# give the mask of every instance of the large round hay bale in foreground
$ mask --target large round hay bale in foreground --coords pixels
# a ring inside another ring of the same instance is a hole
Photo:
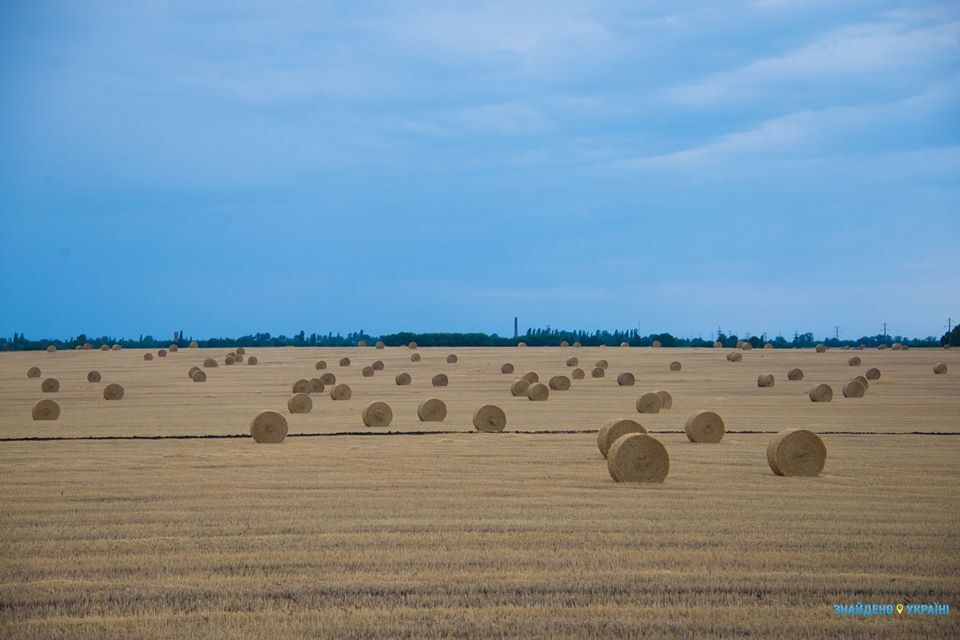
[[[447,410],[445,403],[439,399],[432,398],[421,402],[417,412],[419,420],[423,422],[441,422],[446,418]]]
[[[672,408],[672,395],[668,392],[664,390],[661,390],[656,392],[656,393],[660,400],[661,410],[668,410]]]
[[[603,378],[605,375],[605,369],[598,367],[596,367],[591,370],[591,377],[596,378]]]
[[[27,378],[37,378],[41,376],[41,371],[39,367],[34,366],[27,369]]]
[[[726,359],[732,362],[738,362],[742,361],[742,354],[738,352],[732,352],[727,354]]]
[[[757,386],[762,388],[769,387],[773,387],[775,382],[774,376],[771,374],[760,374],[757,379]]]
[[[194,382],[205,382],[207,377],[204,371],[198,368],[191,376],[191,380]]]
[[[943,363],[937,363],[933,368],[934,374],[942,375],[947,373],[948,369],[947,364]]]
[[[305,379],[298,379],[292,386],[292,393],[296,394],[299,393],[304,393],[308,394],[312,392],[312,386],[310,381]]]
[[[339,366],[344,367],[350,366],[351,362],[349,358],[345,357],[341,358],[339,362]]]
[[[549,388],[545,385],[541,383],[536,383],[529,386],[526,393],[528,399],[532,401],[546,401],[549,397]]]
[[[816,344],[815,351],[818,353],[823,353],[827,351],[827,349],[826,345],[822,344],[818,344],[817,346]]]
[[[103,395],[104,399],[109,401],[120,400],[124,397],[125,390],[120,384],[112,383],[106,386],[103,391]]]
[[[432,377],[432,386],[437,387],[446,387],[449,382],[448,376],[442,373],[438,373]]]
[[[678,361],[672,361],[669,366],[670,371],[681,371],[682,367],[682,364]]]
[[[571,367],[576,367],[579,363],[579,359],[575,357],[571,357],[566,360],[566,366]]]
[[[247,364],[250,365],[257,365],[258,363],[258,358],[255,356],[251,355],[247,360]]]
[[[313,407],[313,403],[311,397],[306,393],[297,393],[288,400],[287,407],[289,412],[293,414],[303,414],[311,412]]]
[[[831,402],[833,395],[833,390],[828,384],[819,384],[810,389],[808,394],[811,401],[816,403]]]
[[[385,427],[389,426],[393,418],[393,413],[391,408],[387,403],[378,401],[372,403],[365,408],[362,413],[362,420],[364,425],[368,427]]]
[[[804,375],[803,371],[798,368],[794,368],[788,371],[787,376],[788,380],[793,381],[798,381],[803,379]]]
[[[362,377],[373,377],[375,373],[374,367],[370,366],[364,366],[361,371]]]
[[[660,397],[655,393],[645,393],[638,398],[636,402],[636,408],[639,413],[659,413],[661,406]]]
[[[506,416],[503,410],[495,405],[484,405],[477,410],[473,416],[473,426],[480,432],[502,432],[506,425]]]
[[[524,374],[523,378],[527,380],[528,383],[533,384],[539,382],[539,377],[537,373],[531,371]]]
[[[635,382],[635,378],[633,374],[629,372],[622,372],[617,377],[617,384],[620,386],[632,386]]]
[[[378,349],[384,349],[385,347],[385,343],[382,341],[377,341],[375,344],[375,348]]]
[[[607,459],[609,450],[615,441],[621,437],[629,433],[646,433],[646,430],[640,423],[630,419],[614,419],[604,422],[600,427],[597,438],[597,444],[602,456]]]
[[[418,353],[413,353],[415,354],[411,354],[410,359],[411,362],[420,362],[421,360],[421,355]]]
[[[395,383],[399,386],[403,386],[410,385],[412,380],[410,374],[404,372],[400,372],[395,378]]]
[[[527,391],[530,385],[530,383],[524,378],[519,378],[514,381],[511,385],[511,394],[515,397],[519,397],[526,396]]]
[[[212,358],[206,358],[203,362],[203,368],[216,368],[219,366],[217,361]]]
[[[143,354],[143,360],[146,361],[151,361],[154,359],[153,354],[148,352]]]
[[[656,439],[645,433],[630,433],[620,437],[611,445],[607,458],[608,470],[612,478],[617,482],[663,483],[669,471],[669,457],[665,447]]]
[[[583,380],[585,377],[585,373],[583,369],[579,368],[575,368],[571,373],[571,378],[575,380]]]
[[[250,427],[250,434],[253,438],[255,442],[262,444],[273,444],[280,443],[286,438],[288,431],[287,419],[279,413],[274,411],[263,411],[252,420]]]
[[[864,396],[866,388],[858,379],[852,379],[845,384],[842,390],[843,396],[847,398],[860,398]]]
[[[725,432],[725,425],[723,420],[717,413],[710,411],[700,411],[690,416],[685,423],[684,430],[690,442],[714,444],[720,442],[724,436]]]
[[[867,389],[869,388],[869,382],[866,377],[862,376],[857,376],[853,379],[860,381],[866,390]]]
[[[310,379],[310,393],[321,393],[325,390],[325,385],[322,379],[314,377]]]
[[[60,384],[58,380],[54,378],[48,378],[41,382],[41,391],[47,393],[52,393],[59,392],[60,388]]]
[[[514,364],[507,362],[501,366],[500,370],[502,374],[512,374],[514,371]]]
[[[826,448],[821,438],[810,430],[785,430],[776,435],[769,443],[767,449],[767,457],[768,463],[773,473],[779,476],[790,476],[813,477],[821,473],[825,465],[827,454]]]
[[[551,377],[548,383],[550,389],[560,391],[565,391],[570,389],[571,385],[571,380],[567,376],[561,375]]]
[[[53,421],[58,419],[60,415],[60,407],[56,401],[48,399],[44,399],[37,402],[32,409],[32,419],[36,421]]]
[[[352,389],[346,384],[341,383],[336,385],[331,389],[330,396],[332,400],[341,401],[349,400],[352,396]]]
[[[335,374],[328,372],[321,375],[320,378],[324,385],[332,385],[336,384],[336,378]]]
[[[865,376],[868,380],[878,380],[881,376],[881,371],[877,368],[871,368],[866,371]]]
[[[46,347],[46,351],[49,353],[52,353],[57,351],[57,347],[56,346],[51,344]]]
[[[446,362],[449,364],[453,364],[458,362],[458,358],[459,357],[454,354],[449,354],[446,358]]]
[[[371,365],[372,369],[375,371],[380,371],[384,369],[385,365],[383,361],[381,360],[375,360]]]
[[[102,377],[100,373],[96,370],[88,371],[87,377],[87,381],[91,383],[97,383],[101,381]]]
[[[860,357],[854,356],[848,359],[848,366],[860,366],[862,361]]]
[[[324,370],[327,368],[327,364],[324,360],[320,360],[315,363],[315,369],[318,370]]]

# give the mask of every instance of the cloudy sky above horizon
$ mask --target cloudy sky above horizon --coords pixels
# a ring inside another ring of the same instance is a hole
[[[11,2],[0,3],[0,137],[0,336],[19,331],[31,336],[168,334],[180,328],[195,336],[364,330],[374,334],[410,330],[511,332],[514,315],[523,327],[620,328],[708,337],[713,330],[790,335],[796,330],[852,338],[879,333],[884,320],[894,335],[941,335],[960,312],[960,6],[955,2],[756,2],[483,2],[460,4],[433,2]]]

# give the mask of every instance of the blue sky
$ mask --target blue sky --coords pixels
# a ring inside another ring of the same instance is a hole
[[[0,313],[0,335],[23,331],[29,336],[168,334],[179,327],[194,336],[308,332],[426,330],[511,332],[514,314],[522,327],[625,328],[707,337],[718,326],[730,331],[791,335],[794,330],[851,337],[878,333],[884,320],[896,335],[941,335],[948,315],[960,320],[960,10],[956,2],[714,2],[626,3],[619,2],[361,3],[339,2],[9,2],[0,3]]]

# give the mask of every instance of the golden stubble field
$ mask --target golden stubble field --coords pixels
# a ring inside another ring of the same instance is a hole
[[[723,349],[420,349],[421,363],[410,363],[408,349],[349,349],[249,349],[261,364],[218,367],[203,384],[187,380],[186,369],[228,350],[183,350],[146,363],[140,351],[1,354],[0,372],[0,636],[85,638],[446,637],[815,637],[956,637],[960,558],[960,436],[910,432],[960,433],[960,359],[955,351],[750,351],[739,364],[725,361]],[[294,380],[313,377],[319,358],[355,392],[347,403],[316,396],[312,414],[290,417],[291,432],[327,436],[289,438],[281,445],[256,445],[249,438],[211,439],[17,441],[29,437],[241,435],[257,410],[284,410]],[[611,480],[590,431],[610,417],[634,417],[658,435],[670,452],[671,472],[663,486],[620,485]],[[829,452],[824,475],[813,479],[775,477],[765,462],[766,433],[797,426],[821,432]],[[578,381],[543,404],[511,397],[502,362],[546,376],[569,372],[563,361],[573,355],[588,372],[598,358],[610,361],[605,379]],[[860,602],[950,603],[949,617],[852,619],[833,615],[833,604]],[[720,445],[693,445],[680,432],[685,418],[699,408],[722,414],[729,432]],[[474,408],[497,403],[509,416],[506,434],[477,434],[469,424]],[[361,408],[377,399],[392,404],[396,417],[389,429],[367,429],[360,420]],[[639,415],[632,406],[640,392],[670,390],[674,409],[655,415]],[[841,383],[875,365],[883,374],[860,400],[842,398]],[[429,396],[448,403],[448,420],[428,428],[416,420],[416,405]],[[63,412],[58,422],[33,422],[29,410],[42,397],[55,397]],[[813,405],[805,392],[817,381],[834,385],[834,402]],[[106,403],[99,393],[111,381],[125,385],[125,400]],[[61,380],[60,393],[40,394],[40,381],[49,375]],[[376,437],[334,434],[389,431],[438,433]],[[359,368],[381,358],[386,368],[367,380]],[[428,379],[434,372],[448,373],[450,387],[434,389]],[[402,370],[413,375],[411,387],[396,387],[392,377]],[[620,370],[636,374],[635,387],[617,387]],[[796,365],[805,371],[803,382],[787,382],[786,371]],[[756,388],[759,373],[775,374],[774,388]],[[91,368],[104,375],[99,385],[85,382]],[[947,376],[931,373],[936,361],[950,365]],[[43,370],[41,379],[25,378],[32,364]],[[846,366],[852,354],[864,359],[860,367]],[[682,361],[682,372],[668,371],[671,360]],[[342,355],[353,359],[350,368],[336,365]]]

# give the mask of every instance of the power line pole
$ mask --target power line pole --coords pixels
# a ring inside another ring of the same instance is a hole
[[[835,331],[835,339],[838,340],[839,340],[839,325],[835,325],[834,327]]]
[[[884,340],[887,338],[887,323],[885,322],[883,322],[883,336],[882,336]]]

